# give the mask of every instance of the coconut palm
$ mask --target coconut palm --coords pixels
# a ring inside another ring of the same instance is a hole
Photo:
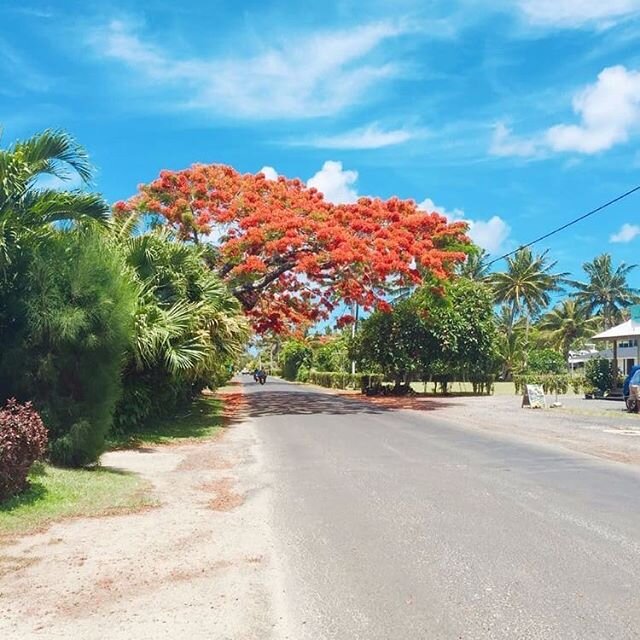
[[[609,328],[623,319],[623,310],[640,300],[638,289],[632,288],[627,281],[628,274],[638,265],[628,265],[622,262],[614,270],[611,255],[605,253],[582,265],[588,277],[588,282],[571,281],[571,285],[576,288],[575,298],[591,313],[599,313],[603,317],[605,329]]]
[[[77,176],[85,183],[90,181],[92,169],[85,151],[66,132],[47,130],[24,141],[20,141],[5,149],[0,149],[0,273],[5,272],[14,257],[15,250],[37,234],[50,231],[52,223],[90,219],[105,221],[109,213],[108,205],[99,195],[77,191],[65,191],[39,187],[39,180],[44,176],[52,176],[64,181]]]
[[[561,289],[567,273],[552,273],[557,262],[548,260],[546,251],[538,255],[534,255],[529,248],[521,248],[514,255],[507,258],[507,271],[492,274],[487,278],[493,289],[496,302],[500,304],[506,304],[510,309],[514,321],[518,318],[524,318],[527,326],[531,319],[537,315],[549,305],[552,293]]]
[[[575,341],[592,336],[598,330],[601,318],[591,315],[587,307],[574,298],[567,298],[542,317],[537,326],[548,345],[561,352],[566,360],[568,360],[570,348]]]
[[[459,266],[458,271],[461,276],[476,281],[484,281],[488,275],[488,264],[487,266],[488,255],[485,250],[482,249],[478,251],[468,254],[468,255],[464,263]]]

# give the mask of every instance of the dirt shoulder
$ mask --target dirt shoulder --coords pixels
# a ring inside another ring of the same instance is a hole
[[[558,445],[571,450],[608,460],[640,466],[640,416],[625,412],[623,403],[610,401],[587,401],[574,396],[559,396],[562,407],[543,409],[522,408],[520,396],[442,397],[415,397],[405,398],[356,396],[347,393],[345,397],[364,400],[393,409],[420,412],[427,416],[451,422],[458,425],[507,436],[513,436],[535,443]]]
[[[115,451],[104,455],[102,465],[137,473],[152,484],[159,507],[147,512],[118,516],[78,519],[52,525],[46,532],[24,537],[0,549],[8,570],[0,578],[0,638],[96,638],[125,639],[188,638],[247,639],[276,637],[278,616],[272,594],[279,578],[273,563],[273,545],[268,524],[270,506],[252,423],[248,421],[226,427],[223,436],[188,444]]]

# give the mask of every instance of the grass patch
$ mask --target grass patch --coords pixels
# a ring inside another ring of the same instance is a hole
[[[111,436],[107,444],[110,449],[125,448],[133,448],[142,446],[166,444],[177,441],[206,438],[213,436],[222,426],[223,401],[217,398],[203,396],[182,411],[171,417],[155,421],[142,430],[134,433],[121,436]]]
[[[149,494],[149,484],[138,476],[120,471],[98,467],[91,469],[63,469],[44,464],[34,466],[30,474],[30,487],[23,493],[5,502],[0,504],[0,538],[16,535],[21,535],[42,529],[53,522],[70,517],[106,515],[136,511],[155,504]]]

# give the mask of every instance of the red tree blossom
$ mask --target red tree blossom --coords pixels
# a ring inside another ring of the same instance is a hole
[[[456,264],[464,260],[469,242],[464,222],[449,223],[442,215],[420,211],[412,200],[360,198],[355,204],[335,205],[327,202],[316,189],[309,189],[298,179],[267,180],[263,174],[242,174],[225,165],[195,165],[183,171],[162,171],[156,181],[139,187],[139,194],[126,203],[116,203],[114,215],[125,215],[132,210],[157,216],[168,224],[183,241],[210,242],[216,249],[213,267],[226,282],[252,319],[257,331],[283,331],[294,326],[326,318],[339,303],[357,303],[366,308],[385,307],[389,288],[420,284],[424,277],[446,279]]]

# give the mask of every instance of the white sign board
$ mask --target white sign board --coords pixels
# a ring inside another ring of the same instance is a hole
[[[532,385],[526,384],[523,396],[522,405],[523,407],[528,406],[532,408],[547,408],[544,391],[541,385]]]

